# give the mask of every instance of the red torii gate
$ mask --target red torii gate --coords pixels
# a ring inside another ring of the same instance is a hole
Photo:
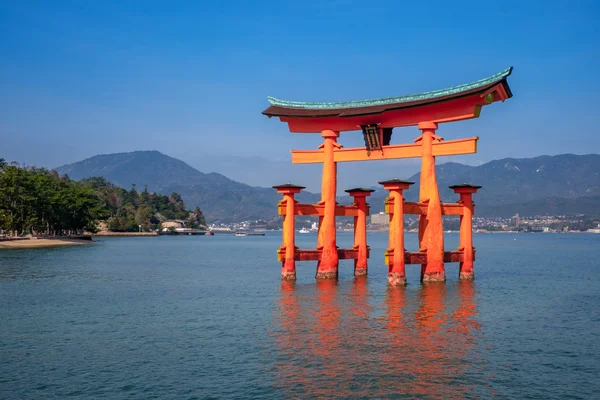
[[[290,132],[320,133],[324,140],[317,150],[292,150],[293,164],[323,163],[321,202],[311,205],[298,204],[293,197],[305,187],[288,184],[273,187],[285,196],[279,204],[279,213],[284,216],[283,242],[278,252],[282,267],[282,279],[295,280],[295,261],[318,260],[316,279],[337,279],[339,259],[355,259],[355,275],[366,275],[369,252],[366,242],[366,216],[370,212],[364,198],[371,193],[366,189],[359,188],[347,190],[354,199],[353,206],[341,206],[336,203],[338,162],[363,161],[422,157],[419,203],[405,202],[402,194],[413,182],[394,180],[379,182],[391,193],[386,202],[386,210],[390,215],[390,242],[385,254],[388,267],[388,282],[393,285],[406,285],[404,264],[422,264],[421,281],[428,282],[445,280],[444,262],[460,262],[460,279],[473,279],[473,264],[475,253],[472,244],[472,221],[473,210],[472,195],[481,187],[467,184],[450,187],[462,197],[458,203],[441,204],[435,170],[435,157],[476,153],[478,137],[445,141],[436,132],[440,123],[452,122],[479,117],[482,107],[497,101],[504,101],[512,96],[507,80],[512,71],[511,67],[491,77],[446,89],[407,96],[348,102],[314,103],[284,101],[269,97],[270,106],[262,113],[269,117],[277,117],[288,124]],[[295,247],[294,215],[311,215],[319,217],[318,243],[316,250],[300,250]],[[444,252],[442,215],[459,215],[461,219],[460,247],[455,251]],[[335,216],[353,216],[355,220],[355,246],[351,249],[337,249]],[[404,248],[403,214],[419,214],[419,252],[406,252]],[[415,125],[422,133],[413,144],[390,145],[393,128]],[[345,149],[337,142],[340,132],[362,129],[366,147]]]

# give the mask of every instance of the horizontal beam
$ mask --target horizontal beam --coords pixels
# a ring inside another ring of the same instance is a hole
[[[427,203],[405,202],[403,211],[405,215],[427,215]],[[464,211],[464,205],[457,203],[442,203],[442,215],[463,215]],[[393,209],[394,200],[390,199],[385,201],[386,207],[386,212],[390,213]]]
[[[321,259],[322,251],[318,249],[312,250],[306,250],[296,249],[294,257],[295,261],[317,261]],[[405,264],[427,264],[427,252],[405,252]],[[463,262],[463,251],[454,250],[456,251],[448,251],[444,252],[444,262],[447,263]],[[338,249],[338,257],[340,260],[347,259],[357,259],[358,255],[358,249]],[[282,262],[285,258],[285,246],[283,246],[278,249],[278,260]],[[385,253],[387,260],[392,261],[394,250],[392,249],[387,249]],[[473,260],[475,261],[476,250],[473,253]],[[367,257],[370,257],[370,251],[369,249]]]
[[[420,143],[416,144],[407,144],[383,146],[383,151],[376,150],[372,151],[368,154],[366,148],[362,147],[358,148],[342,148],[334,150],[334,162],[368,161],[392,159],[415,158],[421,157],[422,153],[422,147]],[[478,137],[471,138],[434,142],[432,148],[433,156],[445,156],[467,154],[472,154],[477,152],[477,143]],[[297,164],[322,163],[324,159],[324,154],[323,150],[292,150],[292,163]]]
[[[321,259],[322,251],[318,249],[312,250],[304,250],[296,249],[294,256],[295,261],[317,261]],[[345,259],[358,259],[358,249],[338,249],[338,259],[342,260]],[[282,262],[285,258],[285,246],[283,246],[278,249],[278,260]],[[367,258],[370,254],[369,248],[367,251]]]
[[[405,252],[405,264],[427,264],[427,252]],[[444,263],[454,263],[463,261],[463,251],[454,250],[456,251],[448,251],[444,252]],[[388,249],[385,253],[387,260],[386,264],[391,263],[393,259],[394,249]],[[475,250],[473,253],[473,259],[475,262]]]
[[[295,215],[310,216],[324,216],[324,205],[320,204],[295,204]],[[343,216],[347,217],[358,216],[358,210],[357,206],[347,205],[337,205],[335,209],[335,216]],[[278,204],[278,215],[286,215],[287,211],[285,205],[286,204]],[[369,215],[369,209],[367,206],[367,210],[366,214]]]

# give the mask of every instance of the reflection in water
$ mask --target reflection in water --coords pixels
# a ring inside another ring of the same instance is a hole
[[[399,396],[433,398],[459,398],[490,395],[473,361],[477,356],[480,326],[477,321],[476,289],[472,281],[426,285],[418,288],[388,287],[379,305],[370,305],[374,295],[370,291],[366,277],[349,282],[321,281],[311,285],[297,287],[294,283],[282,282],[277,318],[280,328],[276,337],[279,352],[276,362],[278,374],[275,385],[288,398],[318,397],[323,398],[352,397],[378,397]]]

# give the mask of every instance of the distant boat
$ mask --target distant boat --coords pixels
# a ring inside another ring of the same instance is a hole
[[[241,232],[237,232],[233,235],[238,236],[265,236],[265,233],[253,233]]]
[[[299,229],[299,233],[305,234],[310,233],[310,231],[304,227],[300,230]]]

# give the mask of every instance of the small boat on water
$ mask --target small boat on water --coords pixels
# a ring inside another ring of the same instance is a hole
[[[233,234],[236,236],[265,236],[265,234],[263,233],[255,233],[241,232],[237,232]]]
[[[309,230],[304,227],[300,230],[299,229],[299,233],[305,234],[310,233],[310,230]]]

